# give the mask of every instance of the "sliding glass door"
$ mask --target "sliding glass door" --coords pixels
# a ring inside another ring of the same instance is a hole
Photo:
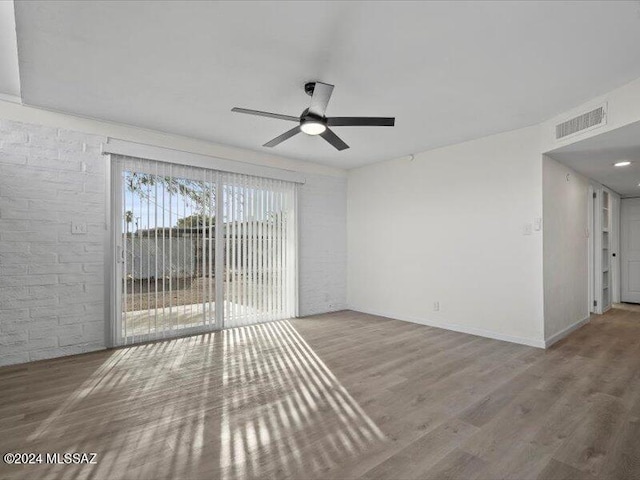
[[[287,182],[116,155],[112,157],[113,228],[115,288],[114,300],[117,305],[113,325],[114,344],[121,345],[291,317],[295,315],[296,290],[295,185]]]
[[[291,183],[242,175],[224,175],[221,183],[223,201],[224,237],[224,325],[230,327],[292,317],[295,315],[295,276],[294,193],[294,187]]]

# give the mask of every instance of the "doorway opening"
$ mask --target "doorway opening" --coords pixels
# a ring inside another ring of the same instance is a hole
[[[548,156],[583,176],[586,185],[584,195],[588,195],[588,228],[589,244],[588,251],[589,277],[588,281],[589,297],[589,312],[600,314],[623,303],[640,303],[640,227],[637,223],[640,193],[640,121],[576,141],[548,152]]]

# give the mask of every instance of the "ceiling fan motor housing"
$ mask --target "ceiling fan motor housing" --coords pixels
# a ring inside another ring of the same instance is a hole
[[[310,113],[307,108],[302,114],[300,118],[300,127],[301,131],[307,134],[312,135],[317,135],[322,133],[327,130],[327,119],[324,117]]]
[[[313,94],[316,83],[317,82],[307,82],[304,87],[305,91],[306,94],[310,96],[314,95]]]
[[[326,124],[326,117],[321,116],[310,113],[308,108],[304,110],[300,116],[300,120],[301,124],[309,122]]]
[[[325,113],[334,88],[333,85],[317,81],[311,81],[304,85],[305,92],[312,97],[309,108],[305,109],[299,117],[236,107],[231,109],[235,112],[273,118],[299,123],[298,125],[266,143],[263,146],[272,148],[301,132],[310,135],[319,135],[339,151],[350,148],[347,144],[334,133],[330,127],[359,126],[385,126],[392,127],[395,123],[395,117],[327,117]]]

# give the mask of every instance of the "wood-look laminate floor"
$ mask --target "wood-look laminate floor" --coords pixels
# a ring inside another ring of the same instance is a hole
[[[357,478],[372,479],[640,479],[640,312],[610,310],[547,351],[358,313],[346,312],[242,328],[205,335],[0,369],[0,452],[97,452],[97,465],[0,465],[0,479],[233,479],[237,478],[328,479]]]

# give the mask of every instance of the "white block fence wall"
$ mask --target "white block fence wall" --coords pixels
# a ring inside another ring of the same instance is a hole
[[[100,150],[107,137],[5,120],[0,120],[0,366],[104,349],[107,315],[104,256],[107,249],[107,198],[106,185],[107,163]],[[299,191],[300,238],[299,263],[300,315],[308,315],[346,308],[346,178],[309,174]],[[88,225],[86,234],[71,234],[72,222]]]

